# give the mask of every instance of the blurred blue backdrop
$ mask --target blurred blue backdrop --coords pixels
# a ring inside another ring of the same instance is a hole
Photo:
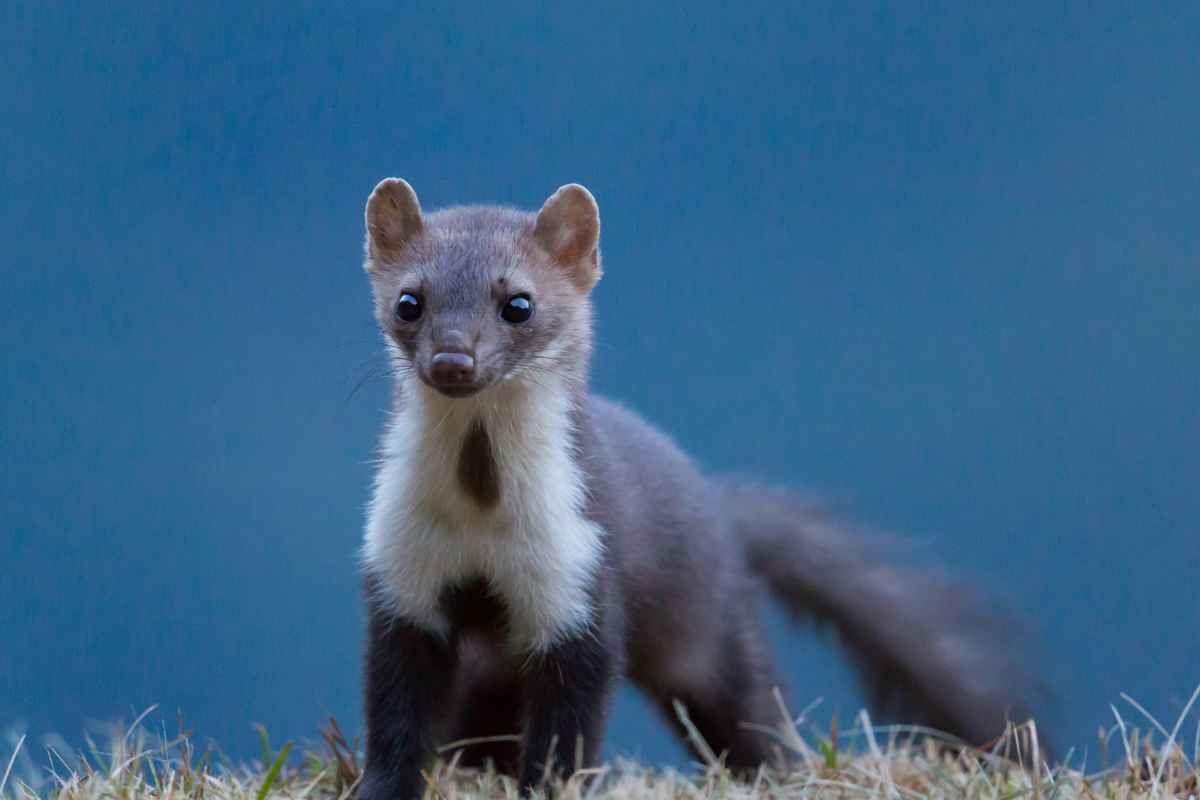
[[[0,725],[76,736],[89,721],[126,717],[154,702],[237,755],[254,753],[253,720],[280,738],[312,735],[326,713],[359,731],[360,602],[355,560],[374,444],[388,396],[360,263],[363,201],[379,177],[405,175],[429,208],[466,201],[535,206],[564,181],[586,182],[602,205],[607,276],[599,288],[595,385],[655,419],[704,463],[819,491],[867,522],[916,537],[922,559],[944,564],[995,591],[1031,623],[1040,670],[1056,694],[1049,725],[1065,744],[1088,745],[1122,690],[1171,720],[1200,678],[1200,373],[1200,101],[1200,15],[1195,4],[1019,4],[663,3],[604,9],[580,4],[306,7],[291,3],[218,10],[208,4],[13,4],[0,11],[3,282],[0,298]],[[795,707],[824,696],[815,718],[853,714],[861,698],[824,639],[779,626]],[[610,736],[612,750],[677,762],[682,752],[627,692]]]

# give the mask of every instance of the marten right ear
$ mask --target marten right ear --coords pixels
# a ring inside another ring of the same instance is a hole
[[[423,225],[419,202],[414,190],[405,180],[398,178],[386,178],[376,185],[367,202],[365,216],[367,235],[367,258],[366,267],[370,271],[376,264],[376,260],[394,258],[410,240],[422,231]]]

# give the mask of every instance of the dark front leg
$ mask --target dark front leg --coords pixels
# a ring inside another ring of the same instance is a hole
[[[435,750],[434,721],[448,702],[456,659],[454,647],[444,639],[397,618],[372,605],[370,609],[365,681],[367,734],[365,771],[357,793],[358,800],[413,800],[423,793],[422,769]]]
[[[586,634],[565,641],[532,660],[525,674],[525,708],[526,720],[521,760],[520,778],[522,790],[527,793],[541,784],[543,777],[569,775],[577,766],[577,742],[581,740],[582,767],[593,766],[598,760],[616,663],[613,653],[595,637]]]

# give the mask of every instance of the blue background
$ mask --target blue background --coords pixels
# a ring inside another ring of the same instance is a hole
[[[429,208],[462,201],[535,206],[564,181],[585,182],[601,203],[607,273],[597,292],[599,339],[593,383],[659,422],[708,468],[743,471],[821,492],[865,521],[915,537],[923,560],[947,565],[998,594],[1031,625],[1037,666],[1056,695],[1047,724],[1064,744],[1088,745],[1123,690],[1171,721],[1200,678],[1200,372],[1200,15],[1195,4],[881,4],[691,3],[600,9],[581,4],[303,9],[292,3],[220,10],[197,4],[80,8],[10,2],[0,12],[0,242],[0,725],[76,736],[90,720],[118,719],[155,702],[237,755],[256,752],[250,722],[263,721],[277,738],[311,735],[328,712],[357,732],[361,614],[355,554],[387,385],[360,263],[363,201],[379,177],[406,176]],[[815,718],[853,714],[861,699],[825,640],[778,626],[796,708],[825,696]],[[623,695],[610,746],[659,761],[681,758],[663,730],[629,694]]]

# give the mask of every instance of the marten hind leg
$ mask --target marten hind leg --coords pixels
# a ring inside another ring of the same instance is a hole
[[[674,701],[682,703],[689,719],[714,755],[724,757],[726,766],[737,771],[752,771],[772,760],[771,739],[760,728],[777,726],[780,713],[774,700],[774,689],[778,684],[770,657],[765,648],[762,633],[755,623],[718,635],[693,664],[678,664],[640,682],[696,757],[704,757],[676,712]]]

